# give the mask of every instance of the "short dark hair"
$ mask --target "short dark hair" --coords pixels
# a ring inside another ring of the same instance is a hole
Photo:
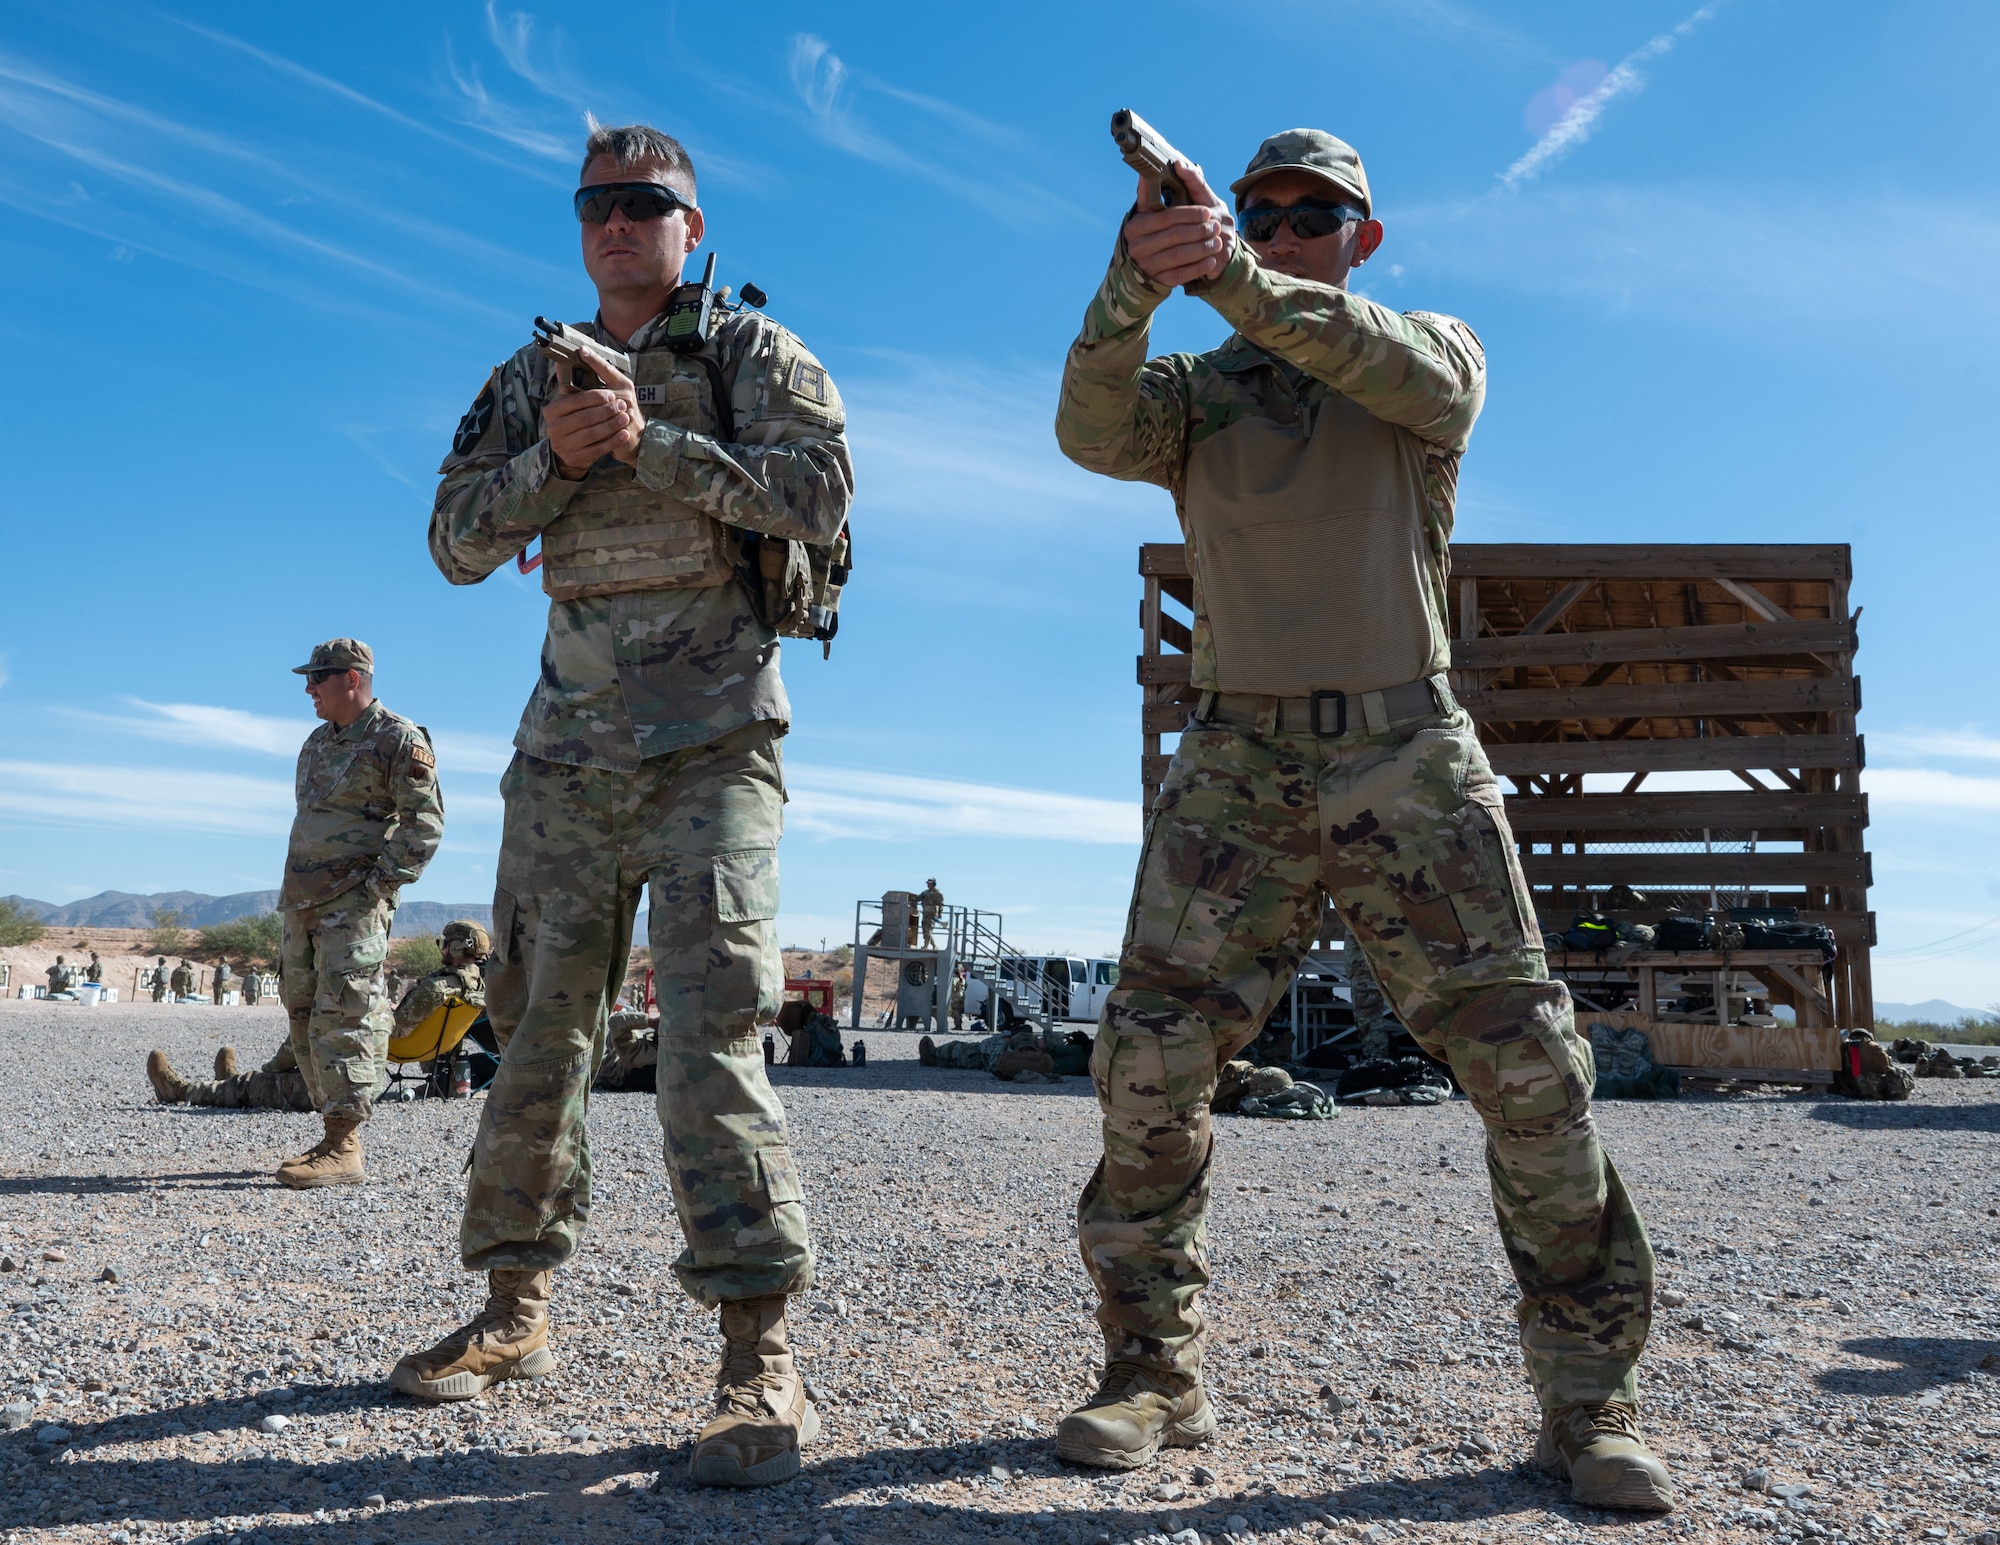
[[[696,196],[696,178],[690,157],[678,139],[649,126],[640,124],[617,126],[601,125],[591,117],[580,179],[593,159],[607,155],[621,171],[643,162],[656,162],[666,167],[671,178],[685,181],[684,191],[692,202]]]

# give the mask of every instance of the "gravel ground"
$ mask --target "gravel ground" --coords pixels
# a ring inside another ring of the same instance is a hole
[[[1928,1080],[1905,1106],[1763,1092],[1601,1108],[1602,1124],[1662,1251],[1663,1308],[1642,1377],[1649,1431],[1679,1475],[1682,1511],[1639,1521],[1576,1509],[1528,1464],[1534,1417],[1513,1346],[1512,1293],[1490,1219],[1475,1120],[1466,1106],[1350,1110],[1323,1124],[1221,1120],[1214,1209],[1213,1384],[1224,1422],[1217,1442],[1121,1479],[1058,1465],[1048,1442],[1053,1421],[1090,1386],[1093,1345],[1070,1211],[1096,1151],[1088,1082],[1027,1086],[917,1067],[912,1037],[870,1033],[867,1069],[779,1070],[822,1252],[822,1279],[797,1316],[801,1363],[824,1400],[825,1432],[797,1483],[743,1496],[691,1491],[680,1481],[715,1361],[713,1321],[682,1300],[667,1267],[678,1246],[649,1098],[602,1096],[593,1111],[598,1211],[580,1259],[558,1279],[555,1377],[461,1406],[425,1409],[387,1391],[389,1364],[473,1311],[481,1283],[455,1266],[459,1175],[478,1107],[451,1102],[387,1108],[367,1130],[373,1185],[291,1195],[267,1177],[312,1131],[304,1117],[157,1107],[142,1077],[145,1050],[163,1044],[185,1071],[205,1065],[226,1033],[252,1062],[277,1042],[283,1020],[270,1010],[0,1005],[0,1255],[0,1396],[33,1416],[0,1439],[0,1535],[8,1540],[415,1541],[1047,1542],[1200,1540],[1973,1538],[2000,1525],[2000,1344],[1993,1292],[2000,1219],[2000,1087]]]

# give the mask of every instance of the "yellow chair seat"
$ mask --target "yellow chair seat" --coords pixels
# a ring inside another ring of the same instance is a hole
[[[404,1035],[392,1038],[388,1044],[388,1059],[398,1063],[429,1062],[453,1052],[482,1011],[479,1006],[454,999],[442,1005]]]

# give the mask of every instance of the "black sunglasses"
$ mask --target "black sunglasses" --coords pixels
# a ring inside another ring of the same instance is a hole
[[[333,668],[312,670],[307,673],[307,682],[312,685],[320,685],[334,677],[347,675],[351,667],[334,669]]]
[[[1303,200],[1295,204],[1283,207],[1264,205],[1240,211],[1237,218],[1238,226],[1247,240],[1259,243],[1269,241],[1276,235],[1280,222],[1288,223],[1293,233],[1301,239],[1311,239],[1333,234],[1350,222],[1368,218],[1363,212],[1345,204],[1322,200]]]
[[[579,187],[574,196],[575,213],[582,223],[606,223],[615,208],[631,220],[640,221],[660,218],[678,210],[692,210],[694,206],[671,188],[654,183],[630,182]]]

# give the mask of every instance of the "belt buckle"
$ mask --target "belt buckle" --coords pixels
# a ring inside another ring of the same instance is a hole
[[[1347,726],[1347,693],[1338,690],[1314,691],[1310,696],[1310,731],[1316,736],[1345,735]],[[1325,730],[1321,722],[1321,710],[1322,700],[1334,699],[1337,707],[1336,726],[1332,731]]]

